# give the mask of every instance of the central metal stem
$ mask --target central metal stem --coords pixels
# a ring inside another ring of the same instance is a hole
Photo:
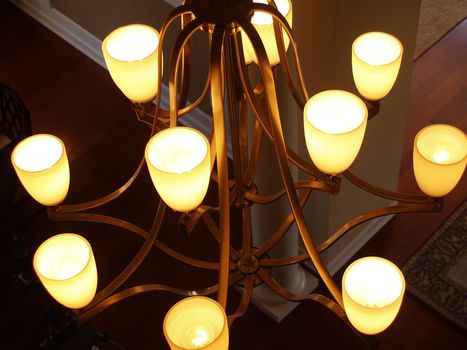
[[[234,22],[238,23],[245,19],[249,19],[252,15],[253,0],[193,0],[192,3],[193,12],[196,18],[200,19],[202,22],[215,25],[222,25],[228,27]]]

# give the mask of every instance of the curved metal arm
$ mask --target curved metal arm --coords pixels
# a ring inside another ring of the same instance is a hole
[[[282,68],[287,81],[287,83],[298,105],[302,109],[303,109],[309,97],[305,82],[304,76],[301,69],[296,41],[289,23],[275,7],[259,3],[253,3],[253,10],[264,12],[270,15],[274,18],[273,24],[275,33],[276,42],[278,45],[278,51],[280,58],[280,65]],[[289,62],[283,42],[283,37],[281,28],[283,29],[289,38],[290,44],[293,50],[293,56],[300,86],[298,89],[295,85],[292,76]]]
[[[317,252],[320,253],[326,250],[339,240],[343,236],[353,228],[362,223],[375,218],[390,215],[402,213],[427,212],[431,212],[440,211],[442,208],[442,203],[438,201],[439,202],[425,203],[421,204],[417,203],[397,205],[379,208],[367,212],[352,219],[347,222],[325,241],[316,247]],[[285,266],[303,262],[309,259],[308,253],[304,253],[293,257],[283,258],[266,258],[261,261],[261,265],[269,267],[274,266]]]
[[[436,201],[434,199],[424,195],[406,194],[403,193],[390,191],[371,184],[363,180],[349,171],[345,171],[343,174],[348,180],[356,186],[367,192],[371,193],[380,197],[397,201],[401,202],[416,203],[432,203]]]
[[[51,212],[49,215],[50,220],[55,221],[67,221],[90,222],[105,224],[114,226],[131,232],[136,234],[144,239],[148,239],[149,235],[147,231],[136,225],[124,220],[101,214],[87,213],[71,213],[59,214]],[[219,270],[219,263],[206,261],[193,258],[180,253],[158,240],[153,245],[172,258],[187,265],[208,270]],[[235,270],[235,266],[232,262],[230,265],[230,270]]]
[[[186,14],[192,13],[192,6],[189,4],[183,5],[172,10],[165,21],[161,29],[160,34],[158,56],[158,68],[159,76],[162,77],[162,70],[163,54],[162,50],[163,44],[165,40],[165,36],[170,25],[178,18]],[[161,93],[162,79],[158,79],[158,93],[156,97],[156,106],[154,114],[154,119],[158,118],[161,107]],[[153,136],[157,131],[155,127],[156,123],[155,122],[150,136]]]
[[[219,207],[220,211],[219,216],[221,238],[219,255],[220,259],[218,302],[225,308],[227,301],[228,285],[229,267],[230,235],[229,190],[229,184],[227,164],[227,152],[224,121],[223,98],[223,89],[224,85],[222,61],[222,50],[224,39],[225,27],[217,25],[214,29],[210,60],[211,74],[211,96],[215,135],[216,154],[218,175]]]
[[[182,117],[190,113],[194,110],[199,107],[199,106],[206,96],[210,86],[210,76],[208,71],[207,77],[202,90],[200,94],[197,99],[190,104],[178,110],[178,116]],[[137,114],[138,120],[143,122],[151,126],[153,125],[155,112],[155,107],[149,111],[137,105]],[[170,117],[170,112],[160,107],[157,116],[156,121],[163,123],[165,128],[169,126],[164,124],[169,121]]]
[[[326,307],[342,320],[346,325],[350,327],[357,336],[368,344],[372,344],[373,342],[372,338],[361,333],[356,330],[352,325],[348,319],[342,306],[340,306],[336,303],[330,299],[322,295],[313,293],[303,296],[299,296],[295,294],[288,291],[284,288],[269,274],[264,269],[260,269],[257,273],[260,278],[276,293],[286,299],[295,302],[310,300],[317,302]]]
[[[311,294],[300,296],[290,292],[283,287],[264,269],[260,269],[257,273],[261,280],[267,284],[272,290],[280,296],[290,301],[294,302],[298,302],[306,300],[313,300],[318,302],[328,308],[340,318],[347,323],[349,322],[343,309],[337,304],[333,301],[321,295],[317,294]]]
[[[156,240],[158,234],[165,214],[166,204],[162,201],[160,201],[156,216],[152,227],[150,231],[149,236],[133,259],[121,273],[108,285],[96,295],[90,305],[89,305],[84,309],[86,310],[91,308],[106,298],[124,283],[138,268],[145,259],[149,253]]]
[[[202,21],[195,19],[188,24],[181,32],[177,39],[173,48],[171,57],[170,61],[169,76],[169,91],[170,107],[169,111],[170,115],[170,127],[174,127],[177,123],[178,113],[178,107],[179,105],[177,101],[178,95],[177,87],[178,83],[178,73],[180,62],[183,52],[184,48],[187,44],[195,32],[202,26]]]
[[[151,292],[171,292],[171,293],[183,296],[205,295],[209,295],[218,291],[218,284],[203,289],[193,290],[186,290],[175,288],[161,284],[147,284],[129,288],[121,291],[111,296],[90,308],[91,309],[85,309],[79,316],[79,320],[81,324],[87,322],[91,319],[111,306],[131,297],[139,294]],[[229,284],[235,283],[242,279],[243,276],[239,273],[235,273],[231,277]]]
[[[112,201],[117,198],[133,185],[135,181],[138,177],[145,163],[145,159],[143,158],[134,173],[126,183],[116,190],[109,194],[97,199],[90,201],[78,204],[60,205],[50,208],[48,212],[50,218],[50,215],[68,213],[72,213],[79,212],[99,207],[108,203]]]
[[[191,78],[191,71],[192,63],[191,65],[192,47],[192,41],[190,40],[182,47],[182,58],[180,79],[181,83],[179,106],[177,107],[181,108],[185,106],[187,102],[188,97]],[[181,26],[182,30],[190,23],[193,21],[193,16],[185,14],[181,18]]]
[[[247,21],[242,23],[242,27],[252,43],[255,49],[256,57],[258,57],[261,74],[264,84],[268,107],[270,121],[274,138],[274,143],[284,185],[292,212],[294,216],[297,227],[312,262],[321,278],[339,305],[343,305],[341,293],[331,276],[325,265],[321,260],[316,250],[305,221],[298,197],[293,185],[293,180],[288,165],[288,155],[281,124],[274,79],[271,67],[263,44],[258,34],[250,23]]]
[[[235,320],[239,317],[243,316],[245,313],[250,303],[251,298],[255,280],[255,275],[249,275],[244,279],[246,279],[242,294],[242,297],[237,309],[234,314],[228,316],[228,320],[229,326],[230,327]]]
[[[255,124],[254,128],[250,159],[247,168],[245,178],[245,183],[248,187],[252,186],[255,174],[256,174],[258,163],[259,165],[259,159],[261,148],[261,144],[262,136],[263,132],[258,120],[255,120]]]
[[[169,247],[165,244],[158,240],[154,245],[166,254],[176,260],[189,266],[200,268],[202,269],[218,271],[220,266],[219,263],[213,262],[209,262],[189,257],[182,254]],[[230,266],[230,270],[234,270],[235,267],[232,263]]]
[[[217,292],[217,285],[209,287],[203,290],[195,290],[193,291],[180,289],[161,284],[147,284],[133,287],[123,290],[113,295],[92,307],[92,308],[85,311],[78,317],[81,324],[87,322],[98,314],[118,303],[135,295],[151,292],[169,292],[174,294],[183,296],[202,295],[208,295]]]
[[[219,243],[221,242],[222,236],[221,232],[212,218],[209,213],[205,213],[207,214],[202,216],[203,220],[207,227],[210,232],[218,242]],[[235,260],[239,260],[240,256],[239,252],[232,247],[230,247],[230,257]]]
[[[246,100],[256,119],[266,135],[271,141],[273,138],[270,122],[267,120],[266,116],[268,113],[265,108],[262,108],[261,104],[257,101],[256,95],[245,72],[241,68],[241,62],[242,58],[238,55],[238,50],[236,50],[237,62],[239,74],[239,78]],[[286,146],[288,159],[303,171],[317,179],[329,184],[329,186],[336,188],[333,193],[338,192],[339,183],[330,178],[330,176],[321,172],[312,164],[308,163],[291,149]],[[248,25],[250,22],[241,22],[240,26]],[[235,42],[237,48],[241,44]],[[264,86],[260,87],[264,89]]]
[[[260,204],[267,204],[275,201],[286,194],[286,192],[284,189],[282,190],[270,195],[261,195],[251,192],[252,191],[245,192],[245,198],[255,203]],[[334,188],[329,188],[328,184],[319,181],[309,180],[301,180],[303,181],[298,181],[294,183],[295,189],[311,189],[320,190],[326,192],[334,193]]]
[[[324,242],[320,244],[317,248],[318,253],[323,252],[331,246],[354,227],[362,223],[375,218],[388,215],[400,213],[427,212],[441,211],[441,202],[432,202],[430,203],[425,203],[421,204],[417,203],[389,206],[369,211],[350,220],[346,223],[329,238]]]
[[[285,234],[290,228],[294,221],[294,216],[291,212],[275,232],[271,236],[256,252],[257,256],[261,256],[267,253],[274,245],[278,243]],[[303,191],[301,195],[300,202],[300,206],[303,207],[311,194],[311,190],[308,189]]]
[[[89,222],[100,223],[115,226],[131,232],[136,234],[145,239],[147,239],[149,235],[147,231],[136,225],[124,220],[105,215],[92,213],[62,213],[50,212],[48,216],[51,221],[68,221]]]

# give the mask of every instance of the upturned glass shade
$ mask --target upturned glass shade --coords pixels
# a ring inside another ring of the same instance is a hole
[[[369,32],[358,37],[354,42],[352,48],[352,67],[354,82],[360,94],[366,99],[375,101],[384,98],[392,88],[397,78],[401,62],[403,51],[403,46],[397,38],[389,34],[381,32]]]
[[[14,149],[11,156],[11,160],[17,175],[24,187],[33,198],[40,203],[46,206],[52,206],[61,203],[65,198],[68,192],[70,180],[70,176],[68,160],[64,144],[60,139],[55,136],[47,134],[38,134],[29,137],[21,141]]]
[[[89,243],[86,239],[79,235],[71,233],[65,233],[51,237],[41,244],[34,255],[33,264],[35,271],[45,288],[53,298],[63,305],[69,308],[76,309],[82,308],[90,303],[94,297],[97,286],[97,271],[92,249]]]
[[[333,175],[339,174],[347,169],[355,159],[360,149],[363,139],[367,123],[368,111],[362,100],[353,94],[340,90],[328,90],[319,93],[310,98],[306,104],[304,110],[304,129],[307,148],[310,156],[313,162],[322,172]]]
[[[102,44],[102,49],[107,67],[114,82],[125,95],[133,102],[146,102],[152,100],[158,92],[158,59],[159,33],[153,28],[149,26],[140,24],[133,24],[118,28],[110,33],[104,40]]]
[[[343,276],[342,283],[343,299],[345,311],[350,322],[356,329],[365,334],[376,334],[381,332],[387,328],[394,320],[400,308],[405,290],[405,280],[403,275],[396,265],[385,259],[378,257],[365,257],[354,262],[347,268]]]
[[[438,124],[425,127],[418,132],[414,140],[413,157],[413,162],[415,177],[418,185],[425,194],[432,197],[441,197],[447,194],[456,186],[463,174],[466,166],[467,158],[467,141],[464,132],[450,125]]]
[[[193,128],[185,127],[173,127],[164,130],[153,136],[147,145],[145,153],[146,160],[153,183],[162,200],[175,211],[187,212],[194,209],[200,205],[206,194],[208,188],[210,176],[210,161],[209,142],[203,134]]]
[[[276,65],[280,63],[280,59],[275,37],[273,22],[272,16],[262,12],[256,11],[252,17],[251,22],[253,24],[261,38],[271,65]],[[290,0],[274,0],[278,10],[285,18],[292,28],[293,17],[292,13],[292,4]],[[251,63],[252,59],[256,64],[258,61],[252,45],[249,39],[243,31],[242,33],[242,38],[244,47],[244,51],[246,51],[245,60],[247,63]],[[287,33],[283,29],[284,46],[286,51],[290,43]],[[254,3],[268,4],[268,0],[253,0]]]
[[[182,300],[175,304],[168,312],[165,317],[163,324],[164,334],[172,350],[198,349],[209,350],[227,350],[229,343],[229,337],[227,317],[224,310],[221,305],[214,300],[203,296],[194,296]]]

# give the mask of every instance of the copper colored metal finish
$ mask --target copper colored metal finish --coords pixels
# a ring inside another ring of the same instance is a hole
[[[227,26],[239,21],[239,19],[250,18],[252,14],[251,10],[252,0],[226,0],[222,1],[216,0],[205,0],[201,1],[193,1],[193,12],[195,17],[208,24],[220,25]]]
[[[254,255],[250,254],[246,254],[241,257],[237,262],[237,269],[244,274],[248,274],[246,275],[252,274],[256,272],[260,266],[260,262],[259,261]]]
[[[325,306],[352,328],[344,312],[341,291],[319,256],[356,226],[366,221],[386,215],[414,212],[431,212],[441,210],[442,202],[424,196],[399,193],[380,188],[361,179],[348,171],[343,174],[353,185],[377,196],[398,201],[397,205],[371,210],[348,221],[323,243],[315,245],[304,217],[303,208],[315,190],[333,195],[339,192],[341,179],[324,174],[285,144],[276,91],[276,69],[282,69],[289,88],[298,106],[302,108],[309,97],[299,61],[296,44],[291,28],[275,7],[262,4],[253,4],[252,0],[193,0],[172,11],[161,30],[159,56],[159,72],[162,72],[162,57],[166,34],[173,23],[180,19],[181,29],[169,61],[169,111],[160,107],[161,95],[157,96],[155,103],[135,104],[134,109],[138,120],[152,127],[151,136],[163,129],[177,125],[179,117],[191,112],[209,95],[211,101],[213,121],[210,142],[212,181],[218,185],[218,203],[211,205],[202,204],[190,213],[181,213],[178,221],[180,229],[190,235],[196,225],[204,225],[219,246],[219,261],[204,261],[183,254],[157,239],[165,214],[166,204],[160,203],[151,230],[147,231],[135,224],[115,217],[88,212],[118,198],[134,184],[144,166],[144,158],[129,180],[122,186],[108,195],[83,203],[49,208],[48,215],[51,220],[96,222],[118,227],[140,236],[144,242],[135,257],[121,273],[98,293],[90,305],[78,312],[80,321],[85,322],[119,302],[138,294],[152,292],[168,292],[183,296],[217,294],[218,302],[226,307],[229,287],[235,284],[243,288],[241,300],[235,312],[228,316],[229,324],[245,313],[250,302],[253,288],[265,282],[275,293],[291,301],[312,300]],[[183,290],[155,283],[120,289],[138,269],[153,247],[181,263],[200,269],[218,272],[218,284],[197,291]],[[319,278],[329,290],[334,300],[315,294],[301,296],[290,293],[271,276],[272,268],[300,263],[307,260],[311,261]],[[291,210],[262,246],[254,248],[252,241],[251,205],[267,205],[285,197],[288,201]],[[191,38],[203,29],[211,44],[209,73],[200,96],[193,103],[188,104],[192,53]],[[261,143],[266,140],[273,143],[281,174],[282,186],[273,194],[265,194],[255,182],[255,178],[261,154]],[[281,63],[279,67],[271,67],[261,39],[249,20],[255,9],[272,14]],[[306,248],[306,253],[290,257],[269,258],[268,252],[275,247],[294,223]],[[244,59],[240,28],[248,35],[255,49],[262,80],[253,88]],[[241,247],[231,245],[231,213],[235,209],[241,217],[241,232],[236,240]],[[227,152],[226,119],[230,124],[230,135],[233,154],[233,162],[230,173]],[[379,112],[379,102],[365,101],[371,118]],[[283,31],[289,37],[292,54],[290,60],[282,44]],[[292,165],[304,173],[306,180],[297,181],[292,178]]]

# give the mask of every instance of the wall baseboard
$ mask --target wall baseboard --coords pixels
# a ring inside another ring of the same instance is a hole
[[[67,17],[52,7],[49,0],[9,0],[14,4],[29,15],[98,64],[102,67],[106,69],[104,58],[101,49],[102,41]],[[197,129],[206,135],[209,135],[211,128],[212,118],[206,113],[200,109],[196,109],[187,116],[180,118],[183,124]],[[169,101],[168,87],[162,84],[161,107],[167,108]],[[229,149],[229,155],[231,155],[230,147]]]

